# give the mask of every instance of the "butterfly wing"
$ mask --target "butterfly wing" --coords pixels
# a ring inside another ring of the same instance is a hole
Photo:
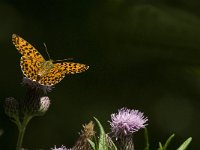
[[[61,62],[63,63],[58,63],[54,64],[55,67],[60,69],[61,70],[65,72],[65,74],[71,74],[80,73],[85,71],[90,67],[84,64],[71,62]]]
[[[25,76],[33,81],[37,81],[39,76],[37,75],[40,68],[41,68],[41,64],[42,64],[41,62],[36,60],[36,59],[29,58],[24,56],[22,56],[20,62],[20,64],[22,71]]]
[[[24,75],[28,78],[34,81],[36,81],[38,76],[37,75],[38,71],[40,68],[42,63],[46,61],[45,60],[41,54],[29,43],[25,40],[19,36],[15,34],[13,34],[12,37],[13,44],[14,44],[16,48],[22,55],[20,63],[21,68]]]
[[[51,86],[56,84],[58,83],[64,78],[66,74],[71,74],[80,73],[85,71],[90,67],[84,64],[69,62],[61,62],[63,63],[58,63],[54,64],[54,66],[50,71],[48,74],[41,78],[38,82],[43,85]]]
[[[84,64],[69,62],[55,63],[54,66],[48,73],[41,77],[42,76],[38,76],[38,73],[40,69],[42,69],[41,65],[45,63],[45,60],[41,54],[29,43],[19,36],[15,34],[13,34],[12,37],[13,44],[14,44],[16,48],[22,55],[20,64],[21,66],[22,71],[26,77],[43,85],[51,86],[56,84],[60,82],[65,76],[67,74],[72,74],[79,73],[83,72],[88,69],[88,66],[84,65]]]
[[[13,34],[12,37],[12,41],[16,48],[22,55],[23,56],[30,58],[35,59],[38,61],[43,61],[41,62],[45,61],[45,60],[41,54],[29,43],[25,40],[19,36],[15,34]]]

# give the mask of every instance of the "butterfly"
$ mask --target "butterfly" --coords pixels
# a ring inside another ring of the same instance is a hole
[[[19,36],[13,33],[12,37],[12,41],[16,48],[22,56],[20,62],[21,69],[24,75],[29,79],[38,83],[42,85],[49,86],[55,85],[56,84],[60,82],[65,76],[65,75],[79,73],[86,71],[86,70],[90,67],[84,64],[71,62],[61,61],[45,60],[43,56],[29,43],[25,40]]]

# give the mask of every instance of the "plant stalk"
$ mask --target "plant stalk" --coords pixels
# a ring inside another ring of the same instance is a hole
[[[16,150],[21,150],[23,141],[23,139],[26,129],[27,126],[32,117],[30,116],[25,116],[22,123],[20,124],[18,124],[18,128],[19,132],[18,139],[17,143]]]

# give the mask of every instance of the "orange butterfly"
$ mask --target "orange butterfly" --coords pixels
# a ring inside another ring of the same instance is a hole
[[[51,86],[56,84],[60,82],[65,76],[65,75],[70,74],[80,73],[85,71],[90,67],[86,65],[78,63],[70,62],[63,62],[65,61],[57,62],[52,60],[48,60],[46,61],[40,53],[30,44],[22,38],[19,36],[13,33],[12,38],[13,44],[14,44],[16,48],[22,55],[20,63],[21,68],[24,75],[28,78],[33,81],[35,81],[42,85]]]

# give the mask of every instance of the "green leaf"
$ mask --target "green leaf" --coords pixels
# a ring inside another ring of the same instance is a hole
[[[111,138],[109,142],[110,142],[110,149],[113,150],[117,150],[117,148],[113,141],[112,140]]]
[[[174,138],[175,134],[172,134],[167,140],[164,146],[163,145],[163,150],[167,150],[167,148],[173,138]]]
[[[163,150],[163,146],[162,146],[161,142],[159,142],[159,146],[158,150]]]
[[[167,148],[171,141],[174,137],[176,135],[172,134],[167,140],[164,145],[163,147],[160,141],[159,143],[159,147],[158,150],[167,150]]]
[[[186,150],[186,149],[192,140],[192,137],[188,138],[177,150]]]
[[[95,145],[95,143],[89,139],[87,139],[91,146],[93,150],[96,150]]]
[[[147,128],[144,128],[144,134],[146,145],[147,146],[143,149],[145,150],[149,150],[149,141],[148,132]]]
[[[105,132],[102,125],[101,124],[98,120],[98,119],[94,117],[94,118],[96,121],[99,127],[100,131],[100,132],[99,138],[98,145],[97,149],[100,150],[108,150],[108,142],[107,141]]]

